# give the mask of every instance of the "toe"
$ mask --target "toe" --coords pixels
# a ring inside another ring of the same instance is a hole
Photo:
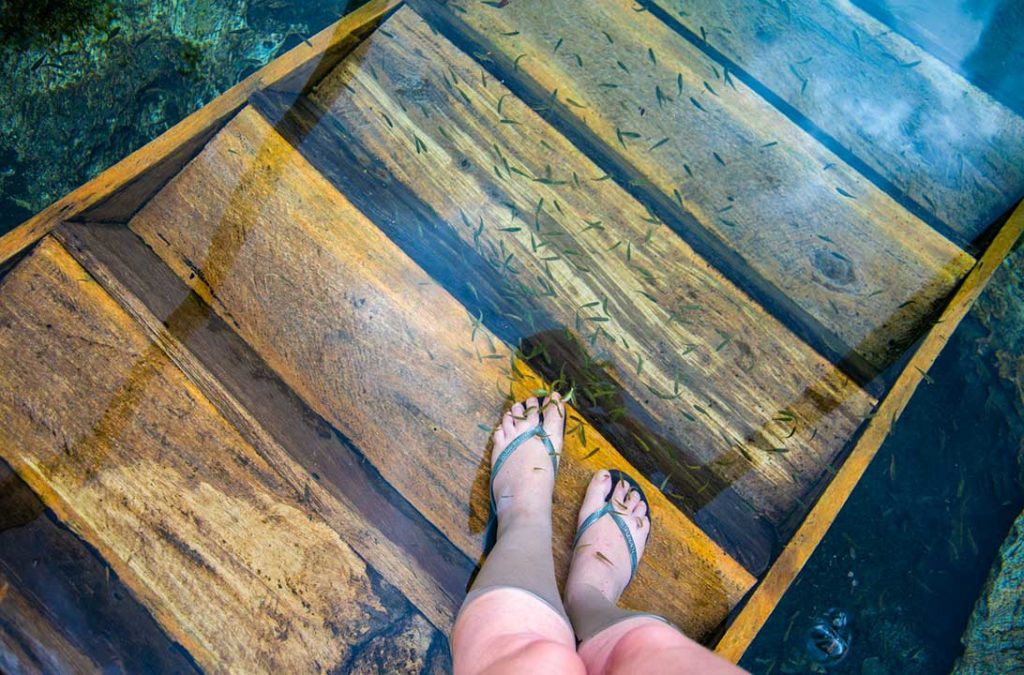
[[[623,480],[619,480],[614,489],[611,498],[612,503],[614,504],[617,510],[621,511],[625,510],[625,500],[629,491],[629,484]]]
[[[506,412],[503,417],[501,425],[504,435],[507,440],[511,440],[515,435],[515,420],[514,420],[511,412]]]
[[[636,506],[633,511],[633,514],[638,517],[642,518],[646,520],[647,512],[647,504],[641,500]]]
[[[506,444],[506,438],[502,427],[499,423],[499,425],[494,431],[492,435],[494,446],[499,449],[504,447]]]
[[[531,397],[526,400],[525,405],[526,423],[531,428],[536,427],[540,422],[539,403],[536,397]]]
[[[578,525],[582,523],[589,515],[603,507],[610,486],[611,478],[610,473],[604,469],[595,473],[589,484],[581,506],[578,521]]]
[[[625,502],[626,508],[630,514],[634,514],[638,504],[642,503],[639,492],[634,489],[628,493]]]
[[[543,418],[543,427],[545,432],[556,446],[556,448],[560,448],[564,430],[565,411],[564,405],[558,392],[553,392],[549,397],[545,398],[542,407],[544,411]]]

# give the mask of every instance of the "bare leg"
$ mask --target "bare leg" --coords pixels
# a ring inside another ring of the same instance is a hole
[[[537,595],[564,616],[565,612],[557,589],[551,545],[552,537],[551,513],[553,488],[555,479],[552,463],[545,445],[539,438],[533,438],[514,451],[495,477],[493,484],[498,516],[497,540],[473,584],[470,593],[475,596],[485,589],[496,587],[518,587]],[[517,403],[503,418],[493,437],[492,463],[506,446],[521,434],[535,427],[540,422],[539,405],[536,398],[530,398],[524,403]],[[556,392],[553,402],[544,409],[544,428],[557,452],[561,453],[564,424],[564,407]]]
[[[461,609],[452,634],[453,667],[456,673],[585,673],[584,666],[575,652],[575,641],[557,590],[551,547],[551,502],[555,476],[548,450],[540,438],[531,438],[513,451],[494,477],[493,485],[498,519],[497,541],[479,573]],[[532,397],[523,404],[515,404],[495,431],[492,464],[506,447],[522,434],[540,424],[539,403]],[[553,401],[544,408],[543,428],[557,453],[561,453],[564,424],[564,406],[554,393]]]
[[[743,672],[685,636],[659,617],[620,609],[616,603],[631,579],[631,564],[627,545],[621,532],[610,516],[604,516],[588,528],[581,537],[574,554],[566,587],[566,608],[580,642],[579,653],[590,675],[606,673],[678,673],[727,674]],[[626,482],[620,482],[612,491],[612,504],[623,518],[636,544],[638,557],[642,555],[650,530],[650,522],[645,505],[636,491],[631,490]],[[611,484],[611,475],[606,471],[596,472],[587,490],[578,520],[580,524],[592,513],[603,507]]]

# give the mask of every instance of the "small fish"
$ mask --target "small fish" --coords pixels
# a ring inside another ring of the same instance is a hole
[[[657,61],[655,53],[652,48],[648,48],[648,57],[652,64],[657,64]]]
[[[668,142],[670,139],[667,137],[665,137],[655,143],[651,146],[647,150],[652,151]]]
[[[694,106],[699,110],[703,112],[706,112],[705,108],[701,105],[701,103],[691,96],[690,99],[689,99]]]
[[[628,138],[633,139],[642,137],[640,133],[629,131],[624,131],[616,126],[616,134],[619,141],[623,148],[625,148],[626,144],[624,139]]]
[[[727,67],[724,70],[724,79],[727,85],[728,85],[735,90],[737,89],[731,77],[730,72]]]
[[[560,37],[555,44],[553,50],[553,54],[556,54],[563,43],[564,39],[563,37]]]

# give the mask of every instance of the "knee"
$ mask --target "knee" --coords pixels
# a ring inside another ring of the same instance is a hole
[[[615,645],[609,655],[605,672],[612,673],[635,673],[639,664],[653,672],[699,673],[703,675],[737,675],[744,672],[670,626],[659,622],[640,626],[624,634]]]
[[[655,655],[662,656],[668,651],[674,652],[682,648],[687,647],[688,639],[669,625],[658,622],[639,626],[622,635],[616,643],[609,654],[606,668],[610,672],[627,672],[629,668],[622,668],[628,664],[636,664]]]
[[[487,675],[496,675],[504,673],[544,673],[576,675],[586,675],[586,668],[574,649],[563,643],[546,639],[533,639],[516,647],[505,656],[486,669]]]

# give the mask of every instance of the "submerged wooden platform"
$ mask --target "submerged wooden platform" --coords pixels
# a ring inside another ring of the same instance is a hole
[[[378,0],[370,3],[259,72],[138,152],[0,240],[0,484],[12,514],[0,537],[28,524],[40,531],[39,558],[77,561],[28,573],[24,557],[0,552],[0,653],[6,668],[28,671],[100,669],[111,663],[154,670],[443,671],[449,666],[446,636],[481,553],[487,499],[488,433],[509,401],[552,386],[574,392],[563,464],[556,488],[555,556],[560,576],[567,568],[577,506],[591,471],[614,466],[638,476],[652,501],[655,535],[624,604],[665,615],[689,634],[737,660],[823,535],[927,369],[1024,226],[1024,214],[1000,221],[1023,193],[1021,120],[908,42],[874,32],[865,14],[838,0],[779,19],[755,2],[693,3],[679,16],[671,4],[601,0],[565,7],[530,0],[497,3]],[[987,137],[957,137],[957,160],[927,124],[903,130],[917,156],[846,109],[885,104],[879,84],[896,76],[915,100]],[[757,50],[760,23],[786,20],[788,29],[772,59],[796,58],[801,45],[819,45],[833,65],[801,62],[799,88]],[[92,589],[79,610],[67,593],[41,593],[49,574],[56,589]],[[818,73],[850,78],[848,93],[819,84]],[[841,50],[821,35],[853,35],[857,48]]]

